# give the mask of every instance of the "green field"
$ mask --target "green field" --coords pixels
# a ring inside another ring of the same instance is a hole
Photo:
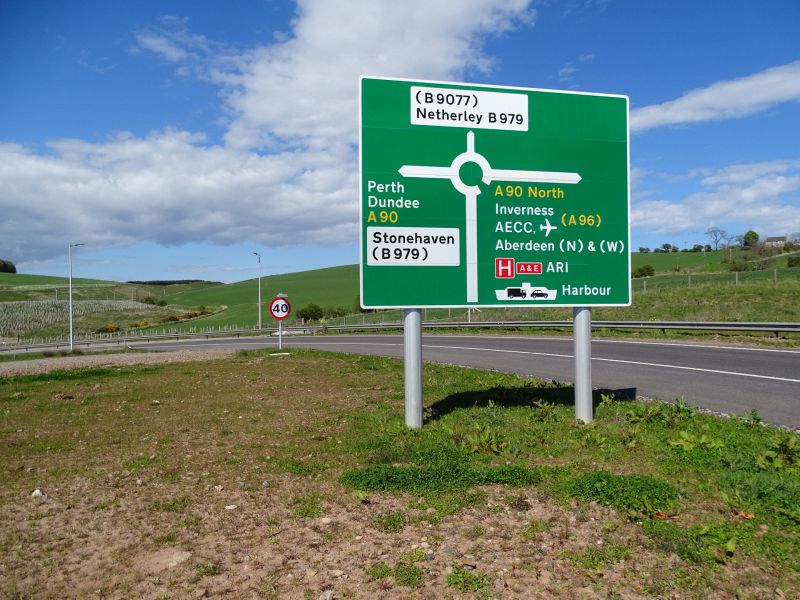
[[[81,278],[73,278],[73,300],[128,300],[141,301],[148,297],[165,298],[186,291],[212,286],[222,285],[214,282],[202,282],[184,283],[160,286]],[[69,283],[67,277],[19,274],[0,273],[0,302],[9,301],[44,300],[63,300],[67,298]]]
[[[648,264],[654,267],[656,276],[632,279],[633,303],[631,307],[593,309],[593,320],[751,321],[800,322],[800,268],[787,268],[787,254],[761,259],[760,270],[729,271],[730,259],[754,266],[757,262],[744,260],[753,255],[736,250],[701,253],[684,252],[632,254],[633,268]],[[254,328],[257,324],[257,278],[227,285],[204,282],[164,286],[142,285],[83,279],[75,279],[74,296],[76,300],[103,299],[139,299],[164,300],[174,312],[105,313],[75,320],[77,335],[91,334],[106,324],[115,324],[125,331],[130,323],[148,322],[148,326],[137,331],[172,332]],[[275,325],[268,313],[268,302],[278,293],[287,293],[293,306],[293,315],[287,323],[292,324],[299,310],[311,303],[327,308],[345,308],[350,316],[326,319],[328,325],[399,321],[402,311],[390,311],[362,314],[355,310],[359,287],[358,264],[262,277],[262,324],[266,327]],[[3,301],[66,298],[67,279],[58,277],[0,274],[0,311]],[[471,319],[477,321],[542,320],[571,320],[571,309],[522,307],[518,309],[484,309],[473,312]],[[425,311],[425,320],[445,319],[466,320],[466,309],[432,309]],[[183,321],[162,323],[168,316],[200,308],[214,312],[210,316]],[[52,325],[46,329],[29,332],[27,338],[63,335],[64,326]]]
[[[705,252],[668,252],[632,253],[631,257],[632,269],[635,270],[645,265],[653,266],[657,275],[680,273],[715,273],[730,272],[731,261],[740,262],[751,270],[769,270],[786,268],[789,254],[778,253],[773,256],[761,255],[757,250],[743,250],[738,248]]]
[[[632,266],[634,270],[644,265],[653,265],[657,274],[679,271],[717,271],[728,270],[722,262],[726,255],[724,250],[705,253],[701,252],[688,252],[632,253],[631,258]]]
[[[762,425],[756,410],[729,419],[700,413],[683,403],[642,402],[596,394],[595,420],[589,426],[574,420],[573,388],[532,378],[449,365],[424,364],[425,427],[415,432],[404,426],[402,360],[295,350],[289,356],[254,350],[210,362],[103,367],[0,377],[0,464],[2,468],[0,539],[0,597],[56,600],[74,598],[319,598],[332,589],[335,598],[572,598],[691,599],[796,598],[800,583],[800,441],[798,434]]]
[[[358,264],[301,272],[263,277],[261,281],[261,291],[264,308],[262,319],[264,323],[273,322],[268,313],[268,303],[278,293],[288,293],[294,312],[311,303],[317,304],[322,307],[345,307],[351,312],[356,312],[355,304],[358,293]],[[224,311],[196,322],[193,326],[217,326],[234,325],[244,327],[254,327],[258,319],[257,305],[258,293],[258,279],[253,279],[219,287],[194,290],[175,295],[169,298],[170,303],[191,307],[201,306],[212,307],[227,306]]]

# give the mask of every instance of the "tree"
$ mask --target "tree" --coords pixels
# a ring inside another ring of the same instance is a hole
[[[366,309],[361,307],[360,296],[360,294],[355,297],[354,306],[356,310],[357,311],[363,313],[371,313],[375,311],[372,309]]]
[[[324,315],[323,309],[317,304],[312,303],[305,306],[297,312],[297,316],[307,321],[313,321],[321,319]]]
[[[13,262],[2,259],[0,259],[0,272],[7,273],[17,273],[17,269]]]
[[[730,234],[725,238],[726,242],[729,247],[733,246],[737,246],[741,247],[743,244],[743,235],[736,235]]]
[[[743,245],[747,248],[751,248],[755,246],[759,241],[759,237],[758,233],[753,230],[749,230],[744,234],[743,239]]]
[[[632,276],[633,278],[637,278],[653,276],[655,275],[655,268],[651,265],[643,265],[633,271]]]
[[[668,252],[669,252],[673,249],[673,245],[669,243],[663,243],[661,247],[663,251]]]
[[[642,253],[648,253],[650,252],[650,248],[648,247],[639,247],[639,252]]]
[[[726,231],[717,227],[712,227],[706,230],[705,235],[710,238],[714,246],[714,250],[717,250],[721,241],[725,240],[728,236]]]

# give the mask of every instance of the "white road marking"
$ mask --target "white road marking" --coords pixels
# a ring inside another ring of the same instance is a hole
[[[781,377],[712,369],[636,361],[592,357],[593,361],[636,365],[670,369],[726,375],[793,383],[800,383],[800,379],[785,378]],[[564,354],[502,349],[428,344],[423,343],[423,348],[448,349],[453,349],[483,352],[503,353],[547,357],[573,359],[573,354]],[[401,347],[403,343],[370,341],[364,341],[355,342],[323,342],[315,341],[313,345],[332,346],[349,346],[368,345]],[[188,346],[198,346],[209,347],[204,344],[184,344]],[[673,345],[697,347],[693,345],[675,344]],[[255,342],[251,343],[262,345],[266,342]],[[240,345],[245,340],[236,340]],[[742,350],[751,350],[746,347]],[[294,342],[300,340],[290,340]]]
[[[631,340],[599,338],[593,338],[591,343],[644,345],[668,347],[693,348],[698,348],[718,350],[727,350],[761,352],[772,352],[779,353],[800,354],[800,350],[790,349],[750,347],[731,346],[704,344]],[[535,336],[510,336],[488,335],[484,336],[478,335],[460,335],[451,337],[462,339],[531,339],[547,341],[563,341],[572,343],[572,336],[567,336],[562,337],[552,336],[543,337]],[[436,337],[449,337],[438,334],[430,334]]]
[[[608,362],[671,369],[737,376],[786,382],[793,383],[800,383],[800,379],[784,378],[780,377],[711,369],[654,363],[592,357],[592,361]],[[567,358],[575,358],[570,354],[563,354],[545,353],[515,350],[446,346],[427,345],[423,343],[423,347],[451,349],[471,350],[489,352],[508,353],[550,357]]]

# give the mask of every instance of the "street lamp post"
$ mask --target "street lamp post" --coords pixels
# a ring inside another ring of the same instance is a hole
[[[72,282],[72,248],[86,245],[82,243],[77,243],[75,244],[69,244],[68,249],[68,254],[69,294],[68,310],[69,314],[69,345],[70,351],[73,351],[73,305]]]
[[[258,280],[258,326],[259,332],[262,328],[262,319],[261,294],[261,258],[259,252],[254,252],[252,253],[258,257],[258,267],[259,271]]]

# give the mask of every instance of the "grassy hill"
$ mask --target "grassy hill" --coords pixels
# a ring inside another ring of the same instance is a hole
[[[788,253],[777,252],[771,256],[757,249],[751,250],[744,250],[737,248],[705,252],[666,252],[632,253],[631,258],[632,266],[634,270],[645,265],[653,266],[657,275],[672,273],[711,273],[730,272],[731,261],[739,264],[743,270],[786,268],[789,256],[798,252]]]
[[[311,303],[324,307],[344,307],[354,313],[359,286],[358,265],[347,265],[322,269],[263,277],[261,281],[261,293],[264,310],[262,321],[268,322],[268,303],[277,293],[284,293],[289,296],[294,312]],[[168,302],[188,307],[204,306],[209,307],[227,306],[224,311],[202,319],[202,326],[235,325],[245,327],[253,327],[257,322],[258,279],[252,279],[236,283],[212,288],[193,290],[171,296]]]
[[[705,272],[725,271],[729,268],[722,262],[727,256],[726,251],[720,250],[705,253],[701,252],[687,252],[631,253],[632,268],[636,269],[645,265],[652,265],[657,273],[691,271],[696,272],[700,271]]]
[[[204,282],[179,283],[163,286],[81,278],[73,278],[73,299],[78,300],[136,300],[141,301],[148,297],[162,298],[190,290],[223,285],[216,282]],[[43,300],[66,299],[68,292],[68,277],[20,274],[0,273],[0,302],[9,301]]]
[[[761,259],[758,265],[761,269],[734,273],[729,270],[731,259],[746,265],[749,258],[745,253],[717,251],[704,253],[634,253],[631,258],[634,269],[650,263],[655,269],[656,276],[633,279],[634,303],[628,308],[598,308],[593,311],[594,320],[769,321],[800,322],[800,268],[786,268],[787,254]],[[178,331],[226,328],[251,328],[257,324],[258,279],[252,279],[227,285],[204,282],[158,286],[85,279],[74,279],[74,299],[164,299],[176,313],[205,307],[214,311],[214,315],[181,322],[159,324],[156,328]],[[267,311],[269,301],[278,293],[288,293],[294,313],[312,302],[322,307],[342,307],[352,314],[357,312],[355,304],[359,289],[358,264],[263,277],[261,281],[262,321],[266,326],[274,324]],[[67,278],[0,273],[0,311],[3,301],[66,298]],[[521,307],[509,309],[484,309],[471,315],[474,320],[566,320],[572,318],[570,309]],[[107,321],[126,328],[128,323],[147,320],[151,326],[163,320],[163,315],[112,313],[76,320],[76,332],[94,332]],[[425,318],[466,318],[464,309],[427,310]],[[381,321],[399,317],[400,311],[357,316],[358,321]],[[31,335],[50,335],[54,329],[52,325],[47,331],[36,332]],[[345,321],[340,318],[328,320],[332,325]],[[351,315],[345,322],[354,323]]]

